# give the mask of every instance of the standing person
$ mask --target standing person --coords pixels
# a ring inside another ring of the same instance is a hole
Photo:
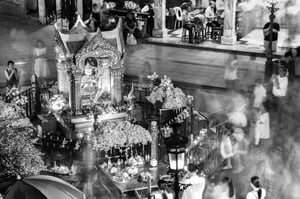
[[[190,186],[185,190],[183,192],[182,199],[202,199],[203,193],[205,186],[205,178],[202,176],[198,176],[197,173],[197,168],[195,164],[189,164],[188,166],[188,170],[187,174],[183,177],[182,182],[186,184],[190,184],[192,186]]]
[[[242,163],[242,157],[248,153],[248,141],[245,137],[245,133],[244,132],[241,128],[235,127],[234,128],[234,132],[232,135],[233,141],[232,139],[233,147],[233,155],[234,153],[233,159],[234,159],[236,163],[236,168],[231,172],[234,173],[240,173],[244,168],[244,167]]]
[[[288,87],[288,79],[286,75],[287,72],[285,68],[284,67],[280,67],[278,70],[279,74],[278,75],[274,75],[271,80],[272,80],[273,84],[272,95],[273,93],[273,104],[275,112],[277,112],[278,122],[280,125],[281,119],[281,114],[284,103],[285,105],[287,91]]]
[[[273,23],[273,28],[272,32],[273,30],[272,39],[272,51],[275,52],[276,52],[277,47],[278,33],[280,31],[280,27],[278,23],[274,22]],[[263,29],[264,39],[264,46],[266,53],[269,49],[269,45],[270,33],[270,22],[268,22],[264,25]]]
[[[250,184],[253,190],[251,192],[247,193],[246,199],[264,199],[266,196],[266,192],[264,188],[261,188],[260,181],[259,182],[259,177],[257,176],[253,176],[252,178],[251,176]]]
[[[295,62],[293,58],[293,53],[290,49],[289,51],[285,52],[284,57],[285,58],[283,58],[286,63],[285,65],[287,69],[288,74],[288,78],[289,86],[292,86],[294,82],[295,76]]]
[[[212,193],[211,196],[214,199],[235,199],[236,197],[235,189],[234,189],[232,181],[229,177],[224,177],[221,182],[222,183],[217,184],[214,188]]]
[[[236,88],[237,74],[238,64],[237,60],[237,56],[236,54],[232,54],[231,56],[230,63],[227,63],[225,67],[225,71],[224,75],[225,83],[226,88],[230,90],[235,90]]]
[[[260,143],[260,139],[269,139],[270,137],[270,119],[269,114],[267,110],[266,103],[263,103],[263,104],[258,111],[257,119],[255,127],[254,144],[257,145]]]
[[[266,88],[264,87],[262,79],[257,79],[255,83],[254,91],[253,92],[254,96],[253,107],[255,108],[259,108],[261,107],[263,102],[266,100],[267,94]]]
[[[14,62],[11,60],[10,59],[7,63],[7,67],[5,71],[6,83],[6,87],[10,88],[14,86],[17,87],[18,85],[18,74],[17,70],[14,66]]]
[[[50,73],[46,57],[47,54],[47,50],[45,45],[43,41],[42,40],[38,40],[34,49],[33,48],[34,62],[34,72],[38,79],[44,81],[50,74]]]
[[[227,160],[226,163],[226,165],[222,168],[225,169],[232,169],[232,166],[231,159],[234,154],[233,155],[233,150],[232,146],[231,139],[230,137],[233,132],[233,131],[232,127],[227,127],[226,133],[224,135],[223,133],[222,140],[220,146],[220,152],[222,156],[223,159]]]
[[[101,21],[100,20],[100,13],[101,15],[100,10],[101,10],[97,3],[94,3],[92,6],[92,12],[90,16],[90,23],[93,23],[93,25],[91,25],[92,29],[94,29],[94,31],[97,31],[98,28],[100,28]]]

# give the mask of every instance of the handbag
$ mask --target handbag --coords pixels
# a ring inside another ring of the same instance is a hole
[[[137,45],[137,41],[133,34],[132,33],[128,33],[126,42],[128,46],[129,45]]]

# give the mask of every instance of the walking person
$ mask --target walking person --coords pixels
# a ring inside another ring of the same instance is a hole
[[[281,118],[283,107],[286,101],[286,97],[288,86],[287,70],[283,67],[280,67],[278,70],[279,75],[274,75],[271,80],[273,83],[272,93],[273,95],[273,103],[274,109],[277,114],[277,119],[279,125],[281,122]]]
[[[216,185],[213,189],[211,196],[212,199],[235,199],[236,197],[236,195],[232,180],[228,177],[224,177],[221,182]]]
[[[277,47],[278,33],[280,31],[280,27],[278,23],[274,22],[273,21],[272,38],[272,51],[275,52],[276,52]],[[263,29],[264,39],[264,47],[266,52],[268,52],[269,48],[270,33],[271,27],[269,26],[271,26],[270,22],[268,22],[264,25]],[[271,22],[271,19],[270,20]]]
[[[251,178],[250,183],[251,187],[253,190],[248,193],[247,194],[246,199],[264,199],[266,196],[266,192],[264,188],[261,188],[260,181],[258,176],[254,176],[252,177]]]
[[[254,108],[258,108],[259,109],[262,105],[265,100],[266,100],[267,94],[266,88],[264,87],[262,79],[257,79],[255,83],[254,92],[253,90],[254,97],[253,106]]]
[[[5,73],[6,81],[6,87],[10,88],[14,86],[17,87],[18,87],[18,74],[17,70],[14,66],[14,62],[11,60],[10,59],[7,63],[7,67],[4,72]]]
[[[47,50],[45,44],[42,40],[37,40],[36,43],[36,45],[33,51],[34,59],[34,72],[37,77],[39,81],[45,81],[45,79],[49,77],[50,73],[46,57],[47,53]]]
[[[225,67],[225,71],[224,75],[225,83],[226,88],[232,91],[234,91],[236,88],[237,74],[238,64],[237,60],[237,56],[236,54],[232,54],[229,59],[229,63],[227,63]]]
[[[194,164],[189,164],[188,166],[188,170],[187,174],[183,177],[182,182],[183,183],[192,185],[183,191],[182,199],[202,199],[205,186],[205,178],[202,176],[198,176],[197,173],[197,166]]]
[[[259,145],[261,139],[269,139],[270,137],[270,120],[269,113],[266,106],[267,106],[266,103],[263,103],[263,104],[258,111],[256,124],[255,127],[254,143],[255,145]]]

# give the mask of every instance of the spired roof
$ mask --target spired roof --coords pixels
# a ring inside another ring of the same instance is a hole
[[[120,52],[122,57],[125,53],[125,47],[122,34],[122,19],[120,18],[117,25],[115,29],[110,31],[105,31],[101,32],[99,28],[96,32],[92,32],[85,24],[82,20],[80,16],[81,15],[78,15],[77,20],[71,30],[67,32],[62,32],[57,28],[57,24],[54,25],[56,30],[58,31],[58,34],[60,38],[57,42],[62,42],[63,46],[64,46],[63,51],[64,49],[65,53],[72,56],[77,54],[84,45],[85,47],[87,43],[90,43],[96,35],[98,35],[102,33],[102,37],[106,40]]]

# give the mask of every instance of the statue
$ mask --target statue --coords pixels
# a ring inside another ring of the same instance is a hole
[[[99,66],[97,78],[98,80],[98,89],[96,95],[94,99],[94,103],[96,103],[102,98],[103,100],[103,98],[107,99],[108,97],[110,100],[111,88],[111,70],[110,63],[108,58],[104,58],[102,59],[101,60],[101,66]]]
[[[81,83],[80,84],[81,90],[83,94],[90,94],[95,90],[97,83],[97,82],[95,74],[95,67],[94,67],[88,62],[87,62],[84,68],[84,73],[81,79]]]

